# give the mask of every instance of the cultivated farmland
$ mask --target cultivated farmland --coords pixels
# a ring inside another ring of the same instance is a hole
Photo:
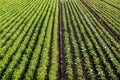
[[[0,0],[0,80],[119,80],[120,78],[120,0]]]

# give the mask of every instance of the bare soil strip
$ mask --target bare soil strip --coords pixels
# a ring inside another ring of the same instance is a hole
[[[120,8],[106,1],[102,0],[101,1],[103,2],[119,10],[120,10]]]
[[[65,78],[64,75],[64,65],[63,52],[63,33],[62,20],[62,0],[59,0],[59,31],[58,29],[59,41],[58,39],[59,43],[58,41],[59,45],[59,73],[58,78],[59,80],[63,80]]]
[[[90,6],[86,5],[88,4],[86,3],[82,0],[80,0],[85,7],[90,11],[99,22],[103,27],[104,25],[104,27],[115,39],[119,44],[120,42],[120,37],[115,34],[112,30],[113,29],[110,29],[108,25],[104,20],[100,18],[98,14],[93,10],[92,10]]]

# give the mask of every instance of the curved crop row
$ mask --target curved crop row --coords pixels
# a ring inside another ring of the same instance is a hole
[[[111,6],[107,5],[106,4],[101,2],[102,1],[97,2],[99,1],[95,1],[89,0],[90,1],[85,1],[99,16],[99,17],[107,23],[109,27],[108,28],[116,34],[116,37],[117,35],[119,39],[120,33],[119,23],[120,24],[119,18],[120,14],[119,13],[120,11],[119,10],[115,10],[112,6],[112,9]],[[102,7],[105,6],[104,8]]]
[[[9,13],[4,17],[1,18],[1,21],[0,26],[1,24],[0,33],[1,31],[0,38],[1,42],[0,47],[0,64],[1,62],[0,69],[0,79],[3,80],[7,80],[11,79],[13,80],[26,79],[26,80],[35,78],[39,80],[40,79],[45,79],[49,78],[50,80],[57,79],[58,63],[57,61],[58,53],[57,39],[58,39],[57,35],[58,19],[58,6],[58,0],[53,1],[49,0],[50,1],[42,0],[34,0],[36,1],[31,1],[31,3],[24,3],[26,6],[23,7],[25,8],[18,11],[15,11],[14,13],[10,15]],[[49,54],[51,54],[51,59],[49,63],[49,60]],[[42,66],[42,65],[47,68],[43,70]],[[51,67],[49,68],[48,68],[48,64]],[[52,45],[51,43],[52,41]]]
[[[110,79],[115,79],[119,78],[119,71],[120,66],[119,59],[119,43],[116,42],[116,41],[104,28],[85,7],[85,6],[81,4],[79,0],[74,1],[70,0],[66,1],[67,0],[64,0],[63,5],[65,5],[65,11],[62,12],[66,12],[68,13],[65,14],[69,16],[66,16],[66,22],[63,17],[64,26],[63,26],[64,28],[65,26],[64,31],[67,31],[63,33],[66,37],[65,42],[72,40],[72,36],[73,36],[78,44],[82,46],[78,46],[79,49],[81,49],[80,51],[83,59],[80,60],[83,62],[82,68],[85,74],[87,75],[84,77],[92,80],[95,79],[99,79],[104,80],[109,78]],[[67,74],[69,79],[75,79],[74,74],[72,74],[74,70],[73,70],[72,66],[70,67],[69,65],[68,69],[72,68],[72,72],[66,69],[66,71],[70,73],[66,73]],[[73,53],[72,54],[70,50],[67,50],[67,51],[69,55],[68,59],[66,54],[66,60],[68,60],[73,62],[70,63],[75,63],[72,60],[72,56],[70,57],[70,53],[72,55]],[[70,46],[68,48],[73,50],[70,45],[72,43],[70,43],[65,44],[65,50],[67,48],[66,46]],[[68,32],[70,35],[71,33],[74,34],[69,37],[69,35],[67,36]],[[68,62],[66,61],[66,67],[67,69],[68,63]],[[69,28],[65,28],[67,27],[65,25],[66,23]],[[70,31],[73,29],[73,32]],[[76,43],[72,44],[74,46],[75,44]],[[73,25],[71,26],[69,27],[69,25]],[[70,11],[68,12],[66,11]],[[73,65],[75,64],[71,64]],[[85,70],[84,68],[85,66]]]

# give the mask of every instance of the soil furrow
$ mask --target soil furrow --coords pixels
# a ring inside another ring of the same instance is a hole
[[[62,0],[60,0],[59,3],[59,31],[58,29],[59,33],[58,31],[59,39],[58,41],[59,45],[59,75],[58,79],[60,80],[64,80],[65,78],[65,73],[64,75],[65,70],[64,72],[65,68],[65,64],[64,51],[64,47],[63,43],[64,45],[63,40],[63,31],[62,18]]]

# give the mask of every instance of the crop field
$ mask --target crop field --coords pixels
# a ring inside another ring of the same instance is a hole
[[[0,80],[120,80],[120,0],[0,0]]]

